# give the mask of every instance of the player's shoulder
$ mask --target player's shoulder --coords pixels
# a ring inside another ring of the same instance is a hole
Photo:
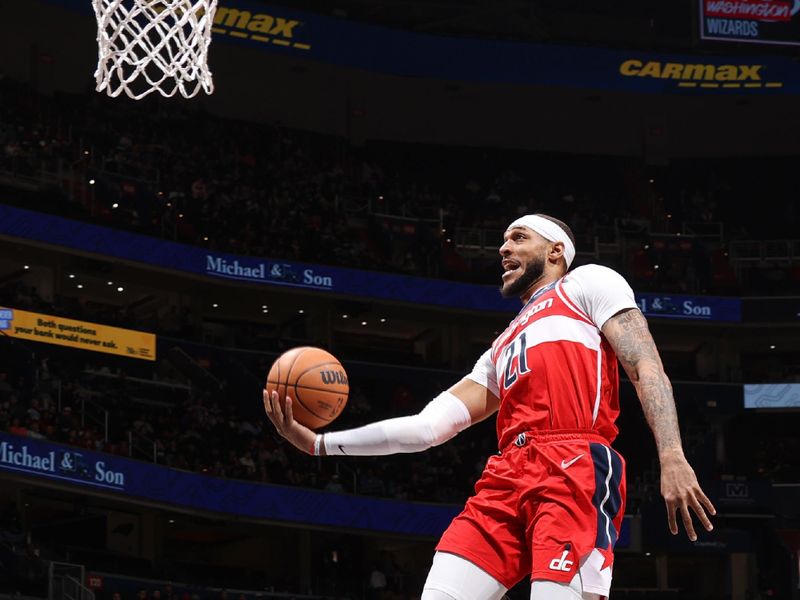
[[[568,296],[588,315],[599,329],[607,320],[622,309],[635,307],[635,295],[631,287],[622,275],[613,269],[605,266],[594,264],[589,264],[576,268],[568,273],[564,279],[563,289]]]
[[[603,265],[595,264],[586,264],[578,267],[568,272],[564,278],[564,283],[568,283],[572,281],[582,286],[587,286],[592,287],[613,284],[626,281],[618,272],[611,268]]]

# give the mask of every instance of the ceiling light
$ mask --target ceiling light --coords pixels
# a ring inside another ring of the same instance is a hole
[[[386,318],[381,318],[380,321],[381,323],[385,323],[386,322]]]
[[[123,292],[124,290],[125,289],[121,286],[120,286],[116,288],[118,292]]]
[[[344,319],[348,319],[349,317],[349,315],[347,314],[343,314],[340,316]]]
[[[304,309],[299,309],[298,312],[300,314],[304,314],[305,310],[304,312]]]
[[[219,304],[218,306],[218,303],[213,303],[212,306],[214,308],[218,308]]]
[[[107,281],[107,285],[111,286],[112,284],[113,286],[113,281]]]
[[[113,203],[112,205],[112,209],[115,209],[119,207],[119,204],[117,203]]]
[[[70,274],[67,276],[71,279],[74,279],[75,277],[75,275],[74,274]]]
[[[84,287],[83,284],[77,284],[77,286],[75,286],[79,289],[82,289]]]
[[[267,309],[269,307],[265,304],[264,304],[260,307],[263,309]]]
[[[768,347],[772,350],[776,349],[776,345],[773,344]]]
[[[29,265],[24,265],[23,268],[24,270],[28,270],[30,269]]]
[[[367,325],[367,321],[362,321],[361,324],[363,326]]]
[[[95,180],[94,179],[90,179],[89,182],[90,185],[94,185],[95,184]]]

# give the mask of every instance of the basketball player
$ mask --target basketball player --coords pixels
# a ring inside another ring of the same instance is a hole
[[[645,320],[626,281],[613,270],[597,265],[584,265],[567,273],[575,254],[574,236],[563,222],[545,215],[526,215],[509,225],[499,250],[503,268],[501,294],[521,297],[523,308],[466,377],[435,398],[417,415],[390,419],[346,431],[317,434],[293,420],[291,398],[286,398],[284,410],[276,392],[264,391],[264,408],[279,433],[301,450],[316,455],[376,455],[420,451],[447,441],[459,432],[497,412],[498,454],[490,458],[470,500],[441,537],[422,595],[423,600],[496,600],[526,575],[531,576],[531,600],[602,599],[610,594],[614,547],[625,511],[625,462],[610,445],[618,434],[615,421],[619,411],[617,358],[634,385],[657,446],[661,469],[661,486],[671,533],[678,534],[678,514],[691,541],[697,540],[691,511],[709,532],[715,508],[702,491],[682,449],[672,389]]]

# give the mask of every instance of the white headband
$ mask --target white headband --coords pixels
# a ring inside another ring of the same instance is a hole
[[[566,262],[567,268],[569,268],[575,256],[576,251],[574,245],[564,230],[554,222],[537,215],[525,215],[512,222],[506,230],[509,230],[515,227],[525,227],[539,234],[546,239],[552,242],[562,242],[564,245],[564,255]]]

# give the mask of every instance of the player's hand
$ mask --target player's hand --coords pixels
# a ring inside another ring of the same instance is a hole
[[[708,532],[714,528],[707,514],[716,515],[716,509],[700,487],[695,474],[693,470],[681,452],[667,455],[661,458],[661,492],[666,504],[669,529],[673,535],[677,535],[679,531],[677,519],[679,514],[690,541],[697,541],[697,536],[691,514],[693,511],[696,517]]]
[[[292,413],[292,399],[287,396],[285,400],[285,411],[277,391],[270,392],[264,388],[263,393],[263,400],[265,412],[279,434],[300,450],[313,455],[313,448],[317,434],[295,420]]]

